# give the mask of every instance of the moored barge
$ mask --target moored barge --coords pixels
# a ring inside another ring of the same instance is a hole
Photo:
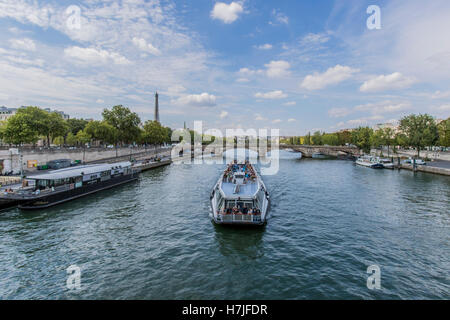
[[[120,163],[88,165],[55,170],[45,174],[28,176],[24,180],[23,187],[1,197],[6,200],[17,201],[19,209],[26,210],[43,209],[88,195],[103,190],[109,189],[138,179],[140,170],[132,167],[131,162],[120,162]]]

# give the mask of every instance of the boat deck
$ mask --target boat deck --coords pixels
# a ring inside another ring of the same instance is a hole
[[[256,182],[247,182],[249,183],[243,185],[239,185],[238,190],[235,189],[237,185],[230,182],[223,182],[222,185],[222,190],[224,193],[226,197],[237,197],[235,196],[243,197],[250,197],[254,195],[257,191],[258,185]]]

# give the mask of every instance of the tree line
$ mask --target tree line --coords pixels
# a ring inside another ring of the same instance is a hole
[[[17,113],[0,124],[0,138],[3,143],[19,146],[26,144],[36,145],[38,141],[42,139],[45,145],[84,146],[89,143],[95,143],[101,145],[127,145],[131,144],[152,145],[158,145],[171,142],[172,129],[163,126],[158,122],[149,120],[142,124],[140,117],[128,108],[118,104],[110,109],[104,109],[102,113],[102,120],[88,120],[72,118],[65,120],[58,112],[48,112],[37,107],[31,106],[18,109]]]
[[[435,146],[444,147],[450,147],[450,118],[444,120],[438,124],[432,116],[427,114],[412,114],[401,119],[398,130],[397,131],[389,127],[382,128],[375,130],[369,127],[362,127],[352,130],[346,130],[334,133],[328,133],[317,131],[312,134],[309,133],[304,136],[291,137],[280,142],[282,142],[293,145],[322,145],[341,146],[351,144],[356,146],[368,154],[372,147],[378,148],[382,146],[387,147],[389,155],[390,147],[400,146],[405,148],[412,147],[416,149],[419,157],[420,151],[427,147],[431,147]]]

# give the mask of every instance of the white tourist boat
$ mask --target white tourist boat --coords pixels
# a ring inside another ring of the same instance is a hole
[[[232,164],[228,165],[215,185],[211,194],[211,203],[212,209],[211,218],[216,224],[255,225],[264,225],[266,221],[269,204],[269,195],[265,186],[259,174],[251,163],[247,161],[239,162],[235,160]]]
[[[384,168],[383,164],[377,162],[377,161],[374,157],[370,156],[362,156],[356,160],[356,164],[362,166],[371,168],[376,169],[380,169]]]

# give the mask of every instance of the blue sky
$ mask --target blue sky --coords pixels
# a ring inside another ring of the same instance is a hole
[[[156,0],[52,1],[0,0],[0,105],[15,107],[22,105],[36,105],[64,110],[72,116],[99,119],[103,108],[122,103],[137,112],[143,120],[152,119],[154,91],[160,92],[161,122],[174,128],[182,127],[184,120],[191,126],[194,120],[203,120],[205,128],[279,128],[282,135],[297,135],[316,130],[330,131],[394,121],[409,113],[427,112],[438,118],[450,117],[450,38],[447,33],[450,28],[450,2],[443,0],[424,2],[419,0],[397,1],[326,0],[320,1],[215,1],[211,0],[183,1]],[[379,5],[381,12],[381,29],[369,30],[366,25],[368,5]],[[74,19],[76,11],[65,11],[69,8],[80,8],[79,20]]]

